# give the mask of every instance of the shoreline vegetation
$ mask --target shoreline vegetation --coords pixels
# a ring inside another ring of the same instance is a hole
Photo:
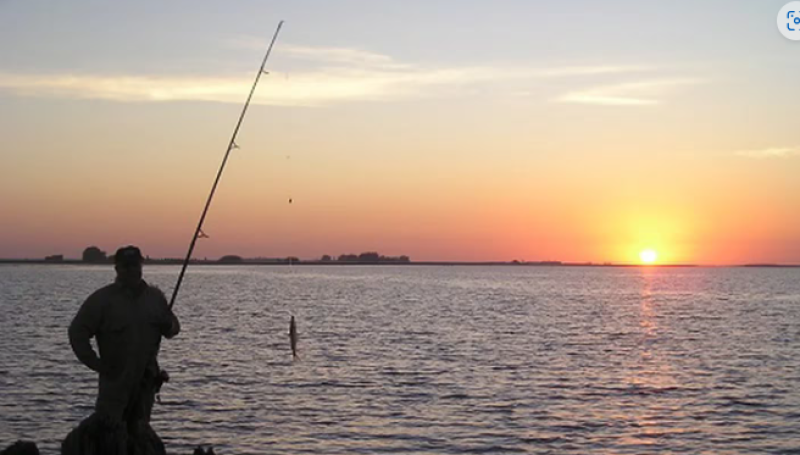
[[[668,268],[679,268],[683,267],[694,268],[736,267],[753,268],[800,268],[800,264],[744,264],[722,265],[672,264],[652,264],[648,265],[619,263],[568,262],[554,261],[412,261],[402,262],[380,261],[339,261],[305,260],[282,258],[254,258],[250,259],[244,258],[239,261],[224,260],[220,259],[215,260],[209,259],[192,259],[189,264],[200,266],[347,266],[489,266],[556,267],[600,267],[623,268],[627,267]],[[39,265],[100,265],[107,266],[113,263],[112,259],[105,261],[86,261],[79,259],[38,259],[0,258],[0,265]],[[173,258],[164,258],[156,259],[148,258],[144,260],[144,265],[179,265],[183,264],[183,259]]]
[[[411,261],[410,256],[385,256],[375,252],[365,252],[358,254],[341,254],[337,258],[326,254],[317,259],[301,259],[293,256],[278,258],[257,257],[247,258],[236,255],[225,255],[217,259],[197,258],[190,259],[190,264],[215,266],[220,265],[287,265],[294,266],[311,265],[318,266],[369,265],[463,266],[535,266],[558,267],[725,267],[800,268],[800,264],[788,264],[756,263],[724,265],[672,264],[635,264],[635,263],[538,261],[513,260],[509,261]],[[94,245],[84,249],[81,259],[69,259],[60,254],[48,256],[42,259],[32,258],[27,259],[7,258],[0,258],[0,264],[51,264],[74,265],[113,264],[113,257]],[[144,263],[148,265],[183,265],[184,259],[179,258],[152,258],[146,256]]]

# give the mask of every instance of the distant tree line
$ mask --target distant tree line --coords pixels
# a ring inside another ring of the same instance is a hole
[[[321,257],[321,262],[358,263],[366,264],[379,263],[410,263],[410,257],[405,255],[397,256],[387,256],[381,255],[377,252],[363,252],[359,254],[342,254],[335,258],[326,254]],[[91,246],[84,249],[82,256],[82,261],[90,263],[108,263],[112,258],[108,256],[106,252],[95,246]],[[234,264],[252,261],[252,259],[246,259],[238,255],[225,255],[217,260],[221,263]],[[272,259],[260,258],[256,260],[263,260],[267,262],[297,263],[302,262],[299,258],[292,256],[284,258],[276,258]],[[63,260],[63,256],[55,256],[47,257],[47,260],[54,261],[58,261]]]
[[[107,262],[108,258],[106,252],[101,250],[95,246],[91,246],[84,249],[82,256],[82,261],[85,262],[96,263],[100,263]]]
[[[377,263],[410,263],[410,258],[404,255],[395,257],[381,255],[376,252],[364,252],[360,254],[342,254],[335,258],[330,255],[323,255],[320,259],[321,262],[356,263],[368,264]],[[220,258],[218,262],[227,263],[240,263],[254,261],[284,263],[291,264],[305,262],[297,257],[293,256],[282,258],[266,258],[246,259],[240,256],[234,255],[227,255]]]
[[[299,258],[292,256],[284,258],[244,258],[240,256],[236,255],[226,255],[217,260],[221,263],[227,263],[231,264],[236,263],[259,262],[289,263],[294,263],[301,262]]]
[[[406,263],[410,262],[410,257],[403,255],[395,257],[389,256],[383,256],[376,252],[364,252],[358,255],[354,254],[340,254],[336,260],[337,262],[360,263]],[[332,257],[328,255],[325,255],[320,259],[324,262],[329,262],[334,261]]]
[[[225,263],[239,263],[243,262],[243,258],[241,256],[235,255],[226,255],[221,257],[218,261],[218,262]]]

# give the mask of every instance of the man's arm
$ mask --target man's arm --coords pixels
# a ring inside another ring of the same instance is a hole
[[[73,351],[78,359],[89,368],[97,372],[101,371],[101,363],[99,358],[91,346],[90,339],[95,336],[99,329],[102,317],[101,310],[101,301],[95,293],[85,301],[70,325],[68,332],[71,346]]]
[[[160,329],[161,333],[165,338],[170,339],[174,337],[179,333],[181,328],[180,323],[177,317],[169,307],[166,297],[163,292],[159,288],[152,286],[154,290],[158,293],[159,299],[164,312],[164,321],[161,325]]]
[[[166,329],[162,334],[168,339],[172,338],[179,333],[181,328],[180,323],[177,317],[172,310],[168,309],[169,314],[170,318],[170,324],[168,328],[165,326]]]

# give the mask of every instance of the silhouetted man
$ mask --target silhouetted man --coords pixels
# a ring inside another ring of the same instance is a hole
[[[155,439],[160,447],[155,452],[163,452],[163,445],[149,426],[150,418],[160,375],[157,357],[162,336],[170,339],[180,332],[179,320],[172,312],[162,291],[147,284],[142,278],[142,254],[136,246],[126,246],[118,250],[114,257],[116,276],[115,282],[94,292],[83,304],[69,327],[69,339],[75,355],[87,367],[99,373],[99,388],[94,415],[86,421],[101,421],[105,427],[118,427],[126,434],[128,453],[154,453],[153,447],[135,447],[153,445],[144,441]],[[93,350],[89,340],[96,337],[99,356]]]

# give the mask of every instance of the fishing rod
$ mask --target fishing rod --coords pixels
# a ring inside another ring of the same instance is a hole
[[[231,151],[239,146],[235,142],[239,130],[252,98],[253,94],[262,74],[265,73],[264,68],[283,23],[282,19],[278,25],[270,43],[247,99],[234,130],[215,180],[196,229],[192,238],[188,252],[185,259],[169,304],[170,311],[174,305],[177,295],[195,246],[197,240],[200,236],[207,237],[202,231],[202,227],[213,197]]]

